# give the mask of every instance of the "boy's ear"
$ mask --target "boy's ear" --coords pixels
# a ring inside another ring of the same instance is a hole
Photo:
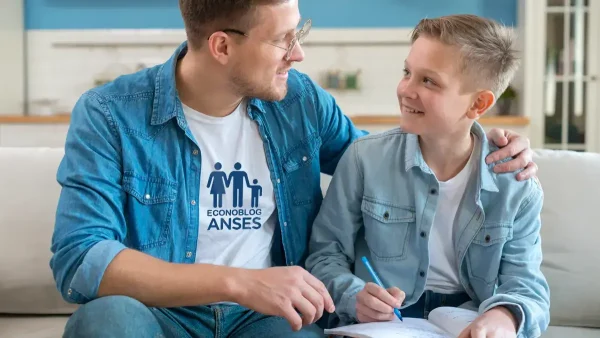
[[[489,90],[485,90],[480,92],[476,94],[475,99],[472,105],[467,112],[467,116],[472,119],[476,119],[484,114],[494,103],[495,99],[495,95]]]

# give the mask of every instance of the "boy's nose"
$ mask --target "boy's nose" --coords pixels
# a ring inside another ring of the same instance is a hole
[[[398,97],[405,97],[413,99],[417,98],[416,97],[416,92],[413,87],[410,80],[404,79],[399,83],[397,93]]]

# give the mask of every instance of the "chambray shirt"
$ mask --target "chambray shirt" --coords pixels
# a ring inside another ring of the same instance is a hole
[[[65,146],[65,154],[58,169],[57,179],[62,187],[51,245],[52,256],[50,263],[58,288],[66,301],[77,303],[85,303],[97,297],[98,288],[105,270],[114,257],[125,248],[131,248],[169,262],[193,264],[195,260],[199,225],[199,191],[202,154],[187,124],[176,89],[175,74],[177,60],[187,52],[187,44],[183,43],[166,63],[119,78],[112,82],[84,93],[74,107]],[[366,133],[355,128],[330,95],[304,75],[292,69],[289,73],[287,96],[281,101],[274,103],[251,98],[248,104],[248,115],[257,125],[265,146],[255,150],[265,152],[273,186],[278,216],[272,254],[275,265],[304,265],[311,227],[322,201],[320,173],[333,174],[340,158],[351,142]]]
[[[306,268],[325,283],[336,305],[336,313],[330,319],[330,325],[345,325],[356,321],[356,295],[372,278],[361,261],[362,255],[367,257],[386,287],[397,286],[407,294],[402,309],[416,303],[425,289],[429,263],[428,239],[432,228],[438,197],[439,182],[423,159],[417,136],[397,129],[385,133],[368,136],[355,141],[343,156],[334,175],[314,225],[310,245],[310,254],[306,262]],[[481,313],[497,305],[506,305],[520,322],[518,337],[537,337],[549,326],[549,286],[540,269],[542,258],[540,233],[540,214],[543,202],[543,192],[536,178],[518,182],[513,173],[497,174],[485,162],[486,155],[493,151],[480,125],[475,123],[472,130],[481,142],[480,152],[477,156],[477,174],[470,179],[456,216],[453,243],[456,255],[452,258],[459,262],[459,276],[460,282]]]

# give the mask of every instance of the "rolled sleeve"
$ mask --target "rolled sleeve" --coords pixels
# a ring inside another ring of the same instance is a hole
[[[359,283],[353,287],[347,290],[342,296],[340,302],[339,307],[336,308],[336,313],[340,316],[340,320],[345,323],[349,323],[357,321],[356,308],[356,297],[359,292],[364,288],[364,283]]]
[[[116,255],[127,247],[121,243],[113,240],[105,240],[97,243],[87,252],[84,259],[77,269],[70,284],[71,291],[76,291],[78,295],[86,299],[92,299],[96,297],[102,279],[105,271]]]

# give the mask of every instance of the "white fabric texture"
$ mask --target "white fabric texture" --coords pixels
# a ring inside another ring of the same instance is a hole
[[[272,266],[270,253],[276,221],[275,212],[275,200],[263,143],[259,133],[257,124],[248,117],[244,102],[230,115],[218,118],[202,114],[184,105],[183,109],[190,129],[199,147],[202,164],[201,169],[199,215],[199,231],[196,256],[196,262],[254,269],[265,268]]]

